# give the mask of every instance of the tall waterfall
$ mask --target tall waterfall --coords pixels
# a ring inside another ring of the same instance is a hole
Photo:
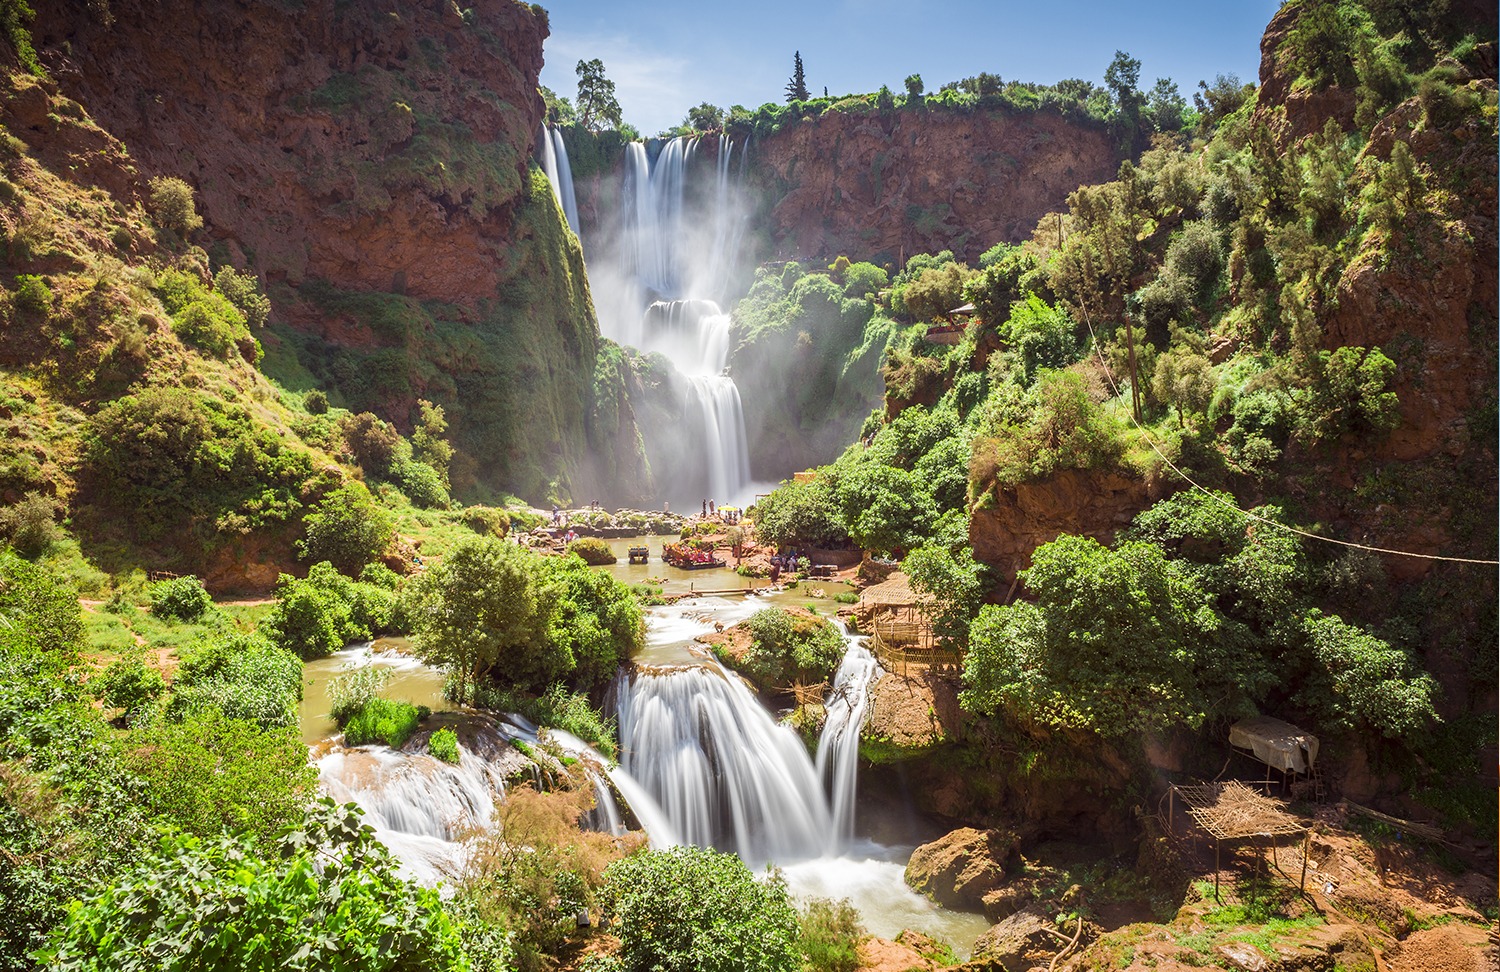
[[[656,440],[646,442],[665,499],[695,507],[700,498],[711,497],[722,503],[744,501],[749,481],[748,443],[738,389],[724,371],[728,360],[730,319],[719,306],[728,288],[743,225],[735,191],[734,142],[721,135],[710,183],[697,162],[699,138],[681,137],[658,143],[635,142],[626,147],[620,215],[614,244],[599,261],[590,256],[590,279],[599,309],[603,334],[619,343],[665,356],[684,381],[673,383],[681,424],[656,431]]]
[[[876,661],[858,639],[851,637],[828,703],[828,713],[815,764],[792,728],[776,723],[741,680],[715,665],[643,673],[618,688],[617,707],[624,772],[649,796],[648,814],[667,825],[673,841],[731,850],[752,863],[797,861],[838,854],[852,836],[858,738]],[[646,804],[626,793],[633,809]],[[655,842],[651,823],[640,817]]]
[[[538,148],[543,169],[551,184],[555,197],[563,211],[569,227],[577,234],[580,230],[571,169],[561,131],[544,124],[538,137]]]

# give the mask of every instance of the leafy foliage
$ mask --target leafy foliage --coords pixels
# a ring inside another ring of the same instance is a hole
[[[147,667],[139,658],[115,661],[90,683],[95,694],[106,706],[126,710],[126,719],[130,720],[131,714],[148,705],[165,691],[166,685],[159,671]]]
[[[278,601],[263,626],[268,636],[276,645],[305,659],[323,657],[354,641],[367,640],[392,628],[394,624],[395,597],[389,589],[379,584],[351,581],[326,561],[312,566],[305,580],[284,574],[279,577],[276,591]]]
[[[394,532],[394,524],[389,512],[377,504],[362,483],[352,482],[329,492],[304,518],[305,538],[297,544],[299,552],[304,559],[316,562],[327,561],[346,574],[352,575],[382,554],[389,544]]]
[[[581,537],[568,546],[568,551],[581,558],[587,565],[594,566],[612,564],[618,560],[607,542],[595,537]]]
[[[150,197],[150,210],[158,225],[183,238],[203,226],[202,218],[196,213],[193,188],[180,178],[165,176],[151,179],[149,183]]]
[[[845,653],[845,644],[837,629],[828,621],[803,615],[792,615],[781,608],[763,608],[745,622],[753,641],[741,664],[760,682],[780,686],[796,683],[809,684],[830,682]]]
[[[428,741],[428,750],[431,755],[447,763],[456,764],[460,762],[460,751],[456,734],[453,729],[445,727],[433,732]]]
[[[298,716],[298,704],[302,696],[302,663],[295,654],[277,647],[261,635],[246,635],[234,633],[215,636],[186,653],[174,679],[172,697],[167,707],[167,718],[177,719],[204,714],[212,708],[228,718],[252,722],[267,730],[296,726]]]
[[[814,972],[855,972],[861,964],[857,946],[864,934],[857,911],[847,899],[836,900],[815,898],[807,902],[800,917],[799,947],[806,958],[807,967]]]
[[[343,728],[345,743],[350,746],[358,746],[381,742],[393,749],[400,749],[417,729],[423,714],[416,705],[406,701],[377,698],[369,700],[348,716]]]
[[[212,599],[197,576],[190,575],[161,581],[153,585],[150,593],[152,614],[165,619],[187,622],[197,621],[212,608]]]
[[[709,849],[685,847],[641,853],[610,865],[605,872],[604,901],[617,920],[622,945],[620,957],[626,972],[790,972],[801,965],[797,947],[798,923],[783,882],[775,874],[759,881],[738,857]]]
[[[455,970],[467,968],[459,927],[444,911],[438,894],[400,879],[396,866],[352,805],[340,808],[325,799],[301,826],[287,829],[278,839],[280,854],[269,854],[245,837],[173,837],[119,881],[73,908],[43,957],[51,968],[78,970],[180,970],[218,968],[268,970],[297,967],[337,970]]]

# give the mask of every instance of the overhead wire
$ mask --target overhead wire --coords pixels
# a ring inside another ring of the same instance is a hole
[[[1457,557],[1423,553],[1373,546],[1320,535],[1247,511],[1224,499],[1220,494],[1204,487],[1176,465],[1159,447],[1154,437],[1136,418],[1132,409],[1130,413],[1131,422],[1166,465],[1181,479],[1219,505],[1236,512],[1254,521],[1272,526],[1309,539],[1381,554],[1436,561],[1494,566],[1500,566],[1500,560]],[[1107,382],[1117,399],[1122,393],[1104,357],[1102,349],[1085,305],[1079,304]]]

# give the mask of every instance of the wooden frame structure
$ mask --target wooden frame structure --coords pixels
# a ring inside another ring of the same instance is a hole
[[[1243,843],[1261,837],[1268,837],[1277,869],[1275,837],[1303,834],[1302,870],[1298,888],[1305,891],[1308,843],[1310,839],[1309,826],[1283,809],[1284,805],[1237,781],[1188,785],[1173,785],[1169,788],[1167,826],[1171,830],[1177,800],[1181,801],[1196,825],[1215,839],[1215,900],[1220,901],[1220,850],[1222,842]]]

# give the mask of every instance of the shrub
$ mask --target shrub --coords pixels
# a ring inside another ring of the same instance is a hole
[[[318,389],[311,389],[305,394],[303,402],[305,410],[312,415],[319,415],[326,414],[329,409],[329,403],[326,393]]]
[[[831,680],[843,657],[846,647],[836,628],[828,621],[800,616],[795,617],[778,608],[765,608],[747,620],[746,626],[752,637],[752,645],[744,660],[745,667],[761,680],[781,684],[793,681],[812,683]]]
[[[303,821],[266,848],[246,834],[202,840],[187,835],[165,838],[159,850],[69,910],[39,961],[47,968],[108,969],[160,968],[174,972],[215,968],[264,969],[357,969],[381,972],[416,969],[453,972],[466,967],[459,930],[445,912],[438,892],[401,879],[396,863],[361,820],[359,808],[324,800]]]
[[[448,493],[437,470],[425,463],[410,459],[397,459],[391,465],[388,478],[417,506],[423,508],[448,508],[450,501]]]
[[[165,691],[166,685],[161,673],[147,666],[139,659],[115,661],[90,683],[95,696],[103,701],[107,707],[125,709],[128,722],[134,713],[157,698]]]
[[[173,694],[167,710],[169,718],[179,721],[201,714],[211,707],[229,718],[254,722],[263,729],[296,726],[298,717],[297,704],[302,697],[302,664],[294,654],[273,645],[264,636],[237,634],[217,637],[198,646],[184,658],[173,683]]]
[[[432,733],[429,739],[428,750],[431,755],[445,762],[457,765],[460,761],[460,753],[456,733],[450,728],[441,728]]]
[[[368,701],[364,706],[350,716],[344,727],[345,745],[358,746],[379,742],[383,742],[392,749],[400,749],[416,730],[421,717],[418,707],[409,702],[383,699],[378,697]]]
[[[505,537],[509,532],[512,518],[507,511],[485,506],[469,506],[463,512],[463,523],[480,536]]]
[[[618,559],[609,546],[604,540],[593,537],[581,537],[569,546],[569,551],[583,559],[589,565],[596,566],[616,563]]]
[[[796,944],[798,923],[782,879],[773,874],[760,881],[738,857],[709,849],[682,847],[643,853],[615,862],[606,869],[603,896],[608,910],[616,915],[622,967],[629,972],[789,972],[801,966]]]
[[[395,458],[400,436],[394,427],[368,411],[353,415],[346,415],[340,422],[348,452],[368,476],[382,476],[387,474]]]
[[[351,717],[375,699],[390,679],[392,673],[390,669],[369,665],[346,669],[330,681],[328,688],[332,717],[341,725],[347,723]]]
[[[18,310],[35,314],[43,314],[51,309],[53,296],[44,279],[37,275],[23,274],[16,278],[17,287],[15,292],[14,303]]]
[[[362,483],[350,483],[332,491],[310,512],[304,515],[305,538],[298,543],[298,551],[304,560],[329,562],[343,573],[352,575],[384,553],[394,534],[394,522],[389,512],[378,505]]]
[[[149,207],[157,225],[182,237],[202,227],[204,221],[196,214],[193,188],[181,179],[174,177],[157,177],[149,181]]]
[[[242,314],[247,324],[256,328],[266,325],[270,311],[270,301],[261,291],[257,278],[253,274],[237,272],[232,266],[223,266],[214,277],[214,288]]]
[[[18,503],[0,510],[0,535],[6,538],[17,553],[28,558],[35,558],[46,552],[58,538],[60,533],[54,521],[55,507],[54,501],[36,491],[25,495]]]
[[[196,576],[189,575],[159,582],[152,585],[150,593],[152,614],[165,619],[186,622],[197,622],[212,606],[212,598]]]
[[[857,946],[864,934],[857,911],[847,899],[835,900],[815,898],[808,902],[800,918],[799,947],[806,958],[809,972],[854,972],[861,966]]]

